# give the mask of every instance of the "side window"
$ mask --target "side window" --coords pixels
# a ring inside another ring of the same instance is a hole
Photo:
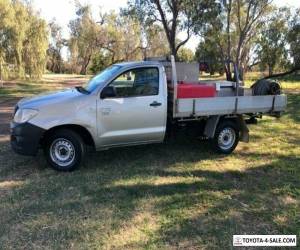
[[[126,97],[145,96],[149,96],[158,95],[159,89],[159,73],[158,68],[152,67],[145,68],[138,68],[130,70],[117,77],[114,81],[113,81],[108,85],[114,87],[116,91],[117,97]]]

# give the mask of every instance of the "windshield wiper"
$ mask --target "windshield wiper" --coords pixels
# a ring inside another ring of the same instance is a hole
[[[90,92],[81,86],[76,86],[75,89],[79,92],[85,94],[89,94]]]

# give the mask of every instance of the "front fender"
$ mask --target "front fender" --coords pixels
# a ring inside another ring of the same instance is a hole
[[[64,103],[56,105],[51,105],[41,108],[37,116],[30,120],[30,123],[41,128],[45,130],[49,130],[55,127],[69,125],[75,125],[83,127],[87,129],[95,139],[97,135],[97,131],[96,116],[97,116],[96,109],[96,101],[90,100],[82,100],[78,102]]]

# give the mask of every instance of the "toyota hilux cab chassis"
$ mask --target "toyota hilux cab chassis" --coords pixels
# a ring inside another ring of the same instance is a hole
[[[211,82],[198,82],[199,70],[199,64],[191,64],[175,63],[173,56],[170,61],[161,59],[123,63],[113,65],[91,79],[85,86],[54,93],[37,96],[20,100],[15,107],[14,118],[11,124],[11,144],[14,151],[19,154],[35,156],[40,148],[44,150],[47,161],[54,169],[62,171],[71,171],[78,167],[84,158],[87,144],[98,151],[105,150],[110,148],[163,142],[168,136],[175,133],[175,127],[182,125],[199,124],[198,134],[206,138],[211,139],[213,147],[220,153],[229,154],[235,149],[239,141],[248,142],[249,138],[245,117],[252,121],[264,114],[277,115],[284,111],[286,104],[286,96],[282,94],[254,96],[248,89],[240,87],[238,76],[236,82],[219,81]],[[190,93],[179,95],[180,87],[186,87],[185,82],[194,82],[188,86],[195,87],[199,94],[192,88]],[[214,91],[212,95],[201,95],[201,86]]]

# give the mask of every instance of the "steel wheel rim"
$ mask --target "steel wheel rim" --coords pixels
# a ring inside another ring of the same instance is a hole
[[[70,165],[74,162],[75,158],[75,150],[74,146],[69,140],[62,138],[57,138],[59,139],[54,140],[50,147],[50,156],[52,161],[61,167],[66,167]]]
[[[219,147],[223,150],[228,150],[232,148],[235,142],[236,138],[236,134],[235,130],[229,127],[225,128],[220,132],[220,133],[218,137],[218,143]]]

